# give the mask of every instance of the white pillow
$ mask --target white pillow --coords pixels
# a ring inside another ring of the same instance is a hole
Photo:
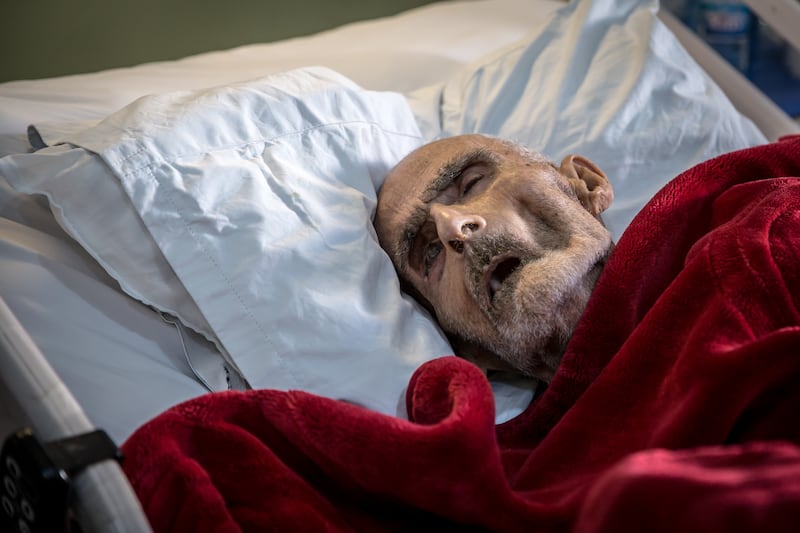
[[[220,88],[145,97],[95,126],[68,139],[73,144],[0,159],[0,171],[18,191],[47,194],[61,223],[132,296],[178,317],[186,324],[216,341],[250,384],[257,388],[300,389],[326,396],[350,400],[385,413],[403,414],[405,387],[412,372],[423,362],[453,352],[439,330],[420,308],[401,293],[392,265],[377,243],[371,223],[378,188],[387,170],[422,141],[410,109],[399,94],[364,91],[342,76],[325,69],[305,69]]]

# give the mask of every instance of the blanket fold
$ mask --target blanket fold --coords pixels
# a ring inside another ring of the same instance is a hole
[[[485,377],[469,363],[451,356],[422,364],[410,381],[407,394],[408,421],[305,393],[265,390],[207,395],[177,406],[141,427],[124,445],[126,471],[156,531],[372,530],[393,531],[422,527],[516,531],[793,531],[800,517],[800,225],[800,136],[725,155],[692,168],[672,181],[637,216],[619,242],[602,275],[554,380],[521,416],[495,427],[491,391]]]

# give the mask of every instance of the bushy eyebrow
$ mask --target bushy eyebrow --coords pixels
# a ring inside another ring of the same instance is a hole
[[[436,176],[424,191],[423,196],[423,200],[426,204],[431,202],[440,192],[446,189],[463,173],[465,169],[474,164],[480,162],[491,162],[495,163],[497,160],[497,154],[485,148],[480,148],[458,154],[450,160],[443,164],[437,172]]]
[[[478,148],[473,150],[458,154],[442,165],[436,173],[435,177],[422,193],[421,198],[423,205],[417,206],[406,221],[396,243],[395,250],[397,260],[403,269],[406,267],[407,258],[412,244],[420,228],[428,217],[428,206],[439,194],[453,184],[469,166],[479,162],[487,162],[496,163],[498,158],[497,154],[485,148]]]

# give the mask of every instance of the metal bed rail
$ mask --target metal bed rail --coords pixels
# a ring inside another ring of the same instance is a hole
[[[43,441],[54,441],[92,432],[96,430],[64,383],[59,378],[4,300],[0,296],[0,380],[14,398],[36,436]],[[151,529],[140,504],[119,465],[115,460],[105,460],[86,467],[71,477],[72,502],[71,509],[75,519],[83,532],[113,532],[148,533]]]

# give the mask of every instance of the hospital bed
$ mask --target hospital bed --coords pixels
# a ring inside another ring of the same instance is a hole
[[[311,35],[255,44],[99,72],[0,83],[0,176],[2,404],[2,436],[28,426],[44,445],[102,428],[117,446],[142,424],[174,404],[209,392],[255,388],[299,389],[403,417],[403,391],[414,368],[452,351],[427,314],[401,293],[387,257],[379,249],[369,222],[383,175],[403,155],[428,140],[470,131],[513,138],[556,159],[572,152],[587,155],[607,172],[617,197],[605,220],[616,239],[651,196],[679,172],[714,156],[798,132],[796,123],[654,1],[633,1],[477,0],[438,2],[401,12],[390,2],[381,3],[391,15],[347,24]],[[73,474],[73,515],[86,531],[141,531],[149,526],[111,452]],[[529,404],[538,385],[509,375],[493,381],[498,423],[513,418]],[[302,1],[291,8],[308,16]],[[243,206],[244,196],[260,200]]]

